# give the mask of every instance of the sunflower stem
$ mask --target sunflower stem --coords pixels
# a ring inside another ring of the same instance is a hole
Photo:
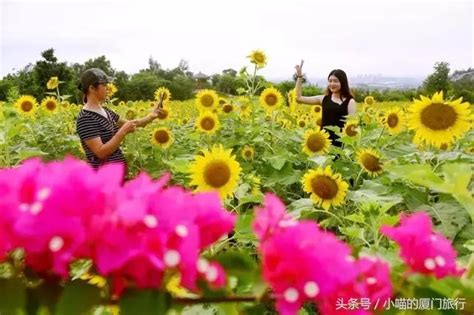
[[[359,186],[358,184],[360,176],[362,175],[363,170],[362,167],[358,174],[355,181],[354,180],[354,184],[353,188],[355,188]]]
[[[377,147],[380,139],[381,139],[382,136],[384,132],[385,128],[385,126],[383,126],[380,134],[376,142],[375,146]]]

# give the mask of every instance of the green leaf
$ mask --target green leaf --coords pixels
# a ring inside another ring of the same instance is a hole
[[[242,87],[238,88],[236,90],[239,95],[242,94],[243,94],[247,91],[243,88]]]
[[[353,222],[361,223],[362,224],[366,222],[364,215],[363,215],[359,213],[355,213],[345,216],[344,217],[344,218]]]
[[[435,228],[444,235],[452,241],[456,236],[463,228],[470,221],[467,212],[463,211],[459,204],[455,203],[437,203],[429,205],[422,205],[417,209],[421,210],[425,210],[434,218],[435,224]]]
[[[26,302],[26,295],[25,286],[21,280],[14,278],[9,279],[0,279],[0,290],[1,294],[0,299],[0,314],[17,314],[23,310]]]
[[[100,289],[83,281],[72,281],[67,284],[64,290],[58,303],[56,311],[56,315],[73,315],[75,314],[80,315],[89,312],[92,308],[100,303]]]
[[[132,290],[130,289],[123,295],[119,302],[120,310],[120,315],[153,314],[159,315],[162,314],[166,314],[170,306],[171,302],[170,295],[165,293],[154,290]]]
[[[45,152],[44,152],[38,148],[23,148],[17,152],[17,154],[20,160],[28,159],[29,158],[39,156],[44,156],[49,154]]]
[[[246,213],[244,214],[240,214],[237,219],[237,221],[235,227],[235,236],[239,241],[244,242],[256,242],[257,240],[255,234],[253,233],[251,225],[253,220],[253,213]]]
[[[347,236],[354,238],[363,240],[364,238],[364,234],[365,232],[363,228],[356,226],[352,226],[348,227],[340,227],[339,229],[341,233]]]
[[[313,201],[309,198],[302,198],[296,200],[289,204],[287,208],[289,212],[293,215],[297,217],[300,217],[302,212],[306,211],[310,211],[314,209]]]
[[[468,185],[473,175],[473,170],[472,165],[460,163],[453,163],[449,164],[445,164],[443,167],[444,180],[434,173],[429,165],[419,165],[421,164],[409,165],[387,166],[387,170],[399,177],[410,181],[416,184],[424,186],[439,192],[451,194],[468,212],[471,218],[471,221],[474,222],[474,198],[468,189]]]
[[[395,225],[399,222],[400,218],[400,214],[394,215],[387,215],[385,214],[377,218],[377,229],[380,229],[381,226],[384,225],[394,226]]]
[[[257,269],[257,265],[254,259],[252,259],[251,254],[247,252],[238,250],[227,250],[229,251],[221,252],[209,259],[219,262],[225,270],[228,275],[232,275],[236,277],[239,281],[239,285],[249,284],[255,277]]]
[[[269,158],[267,158],[267,160],[275,170],[281,170],[285,164],[287,160],[287,156],[276,155]]]
[[[403,201],[402,197],[396,194],[391,193],[387,187],[381,184],[374,181],[369,180],[365,180],[362,185],[358,190],[354,191],[349,191],[348,194],[349,199],[359,203],[364,203],[368,200],[382,204],[386,207],[390,208],[395,205]]]
[[[463,246],[472,252],[474,252],[474,240],[468,240],[467,242],[463,244]]]

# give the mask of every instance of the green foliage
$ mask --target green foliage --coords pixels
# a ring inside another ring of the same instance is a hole
[[[446,96],[449,89],[450,89],[451,83],[449,79],[449,71],[450,73],[449,63],[445,62],[436,62],[434,68],[435,72],[429,75],[423,83],[423,89],[425,93],[431,95],[438,91],[443,91]]]

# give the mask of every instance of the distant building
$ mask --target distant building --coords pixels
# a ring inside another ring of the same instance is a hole
[[[197,86],[196,87],[198,90],[201,89],[207,84],[210,77],[206,75],[201,72],[198,73],[194,75],[194,80],[195,78],[197,82]]]

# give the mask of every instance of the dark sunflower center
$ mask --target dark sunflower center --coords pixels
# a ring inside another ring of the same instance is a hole
[[[250,149],[246,149],[244,152],[244,154],[247,158],[251,158],[252,156],[252,151]]]
[[[327,176],[325,176],[319,175],[312,179],[311,182],[312,191],[316,194],[321,198],[327,200],[333,199],[337,194],[338,190],[338,186],[335,180]]]
[[[230,113],[233,109],[233,106],[229,104],[225,104],[223,107],[223,111],[226,113]]]
[[[311,134],[308,138],[306,144],[309,149],[313,152],[318,152],[324,148],[325,140],[320,134]]]
[[[366,153],[362,155],[361,162],[366,169],[372,172],[377,172],[381,170],[382,170],[382,168],[378,157],[371,155],[373,154]]]
[[[263,63],[265,60],[265,56],[264,58],[263,54],[257,53],[255,54],[254,55],[254,60],[258,63]]]
[[[373,99],[372,98],[368,98],[366,101],[366,102],[368,105],[372,105],[373,103]]]
[[[212,96],[210,95],[205,95],[201,97],[201,104],[206,107],[212,107],[214,103],[214,100]]]
[[[272,94],[268,94],[265,98],[265,101],[268,106],[272,106],[276,105],[277,101],[277,99],[276,95]]]
[[[391,128],[393,128],[397,126],[399,121],[398,115],[394,113],[391,113],[387,118],[387,125]]]
[[[46,108],[49,110],[54,110],[56,107],[56,103],[52,101],[50,101],[46,103]]]
[[[318,126],[322,126],[322,118],[318,118],[316,121],[316,123]]]
[[[206,117],[202,119],[200,123],[201,127],[205,130],[209,130],[208,131],[213,129],[215,125],[215,122],[213,118],[209,117]]]
[[[317,113],[319,113],[321,111],[321,107],[319,106],[315,106],[314,108],[314,112]]]
[[[300,122],[298,123],[300,127],[305,127],[306,124],[305,121],[301,120],[302,121],[298,121]]]
[[[162,109],[158,114],[158,118],[161,119],[165,119],[167,118],[169,113],[168,114],[168,110],[164,109]]]
[[[433,103],[424,108],[421,114],[421,121],[423,125],[433,130],[445,130],[451,127],[455,124],[457,117],[455,110],[450,106],[445,104],[439,103]]]
[[[229,181],[231,173],[229,166],[225,162],[219,161],[213,161],[205,168],[204,175],[205,182],[209,185],[215,188],[219,188],[225,185]]]
[[[21,105],[22,110],[26,112],[27,112],[31,111],[33,107],[33,103],[29,101],[24,101]]]
[[[357,134],[356,126],[357,125],[351,124],[346,127],[346,134],[350,137],[356,136]]]
[[[155,132],[154,136],[156,141],[161,144],[167,143],[169,141],[170,137],[167,131],[163,130],[159,130]]]

